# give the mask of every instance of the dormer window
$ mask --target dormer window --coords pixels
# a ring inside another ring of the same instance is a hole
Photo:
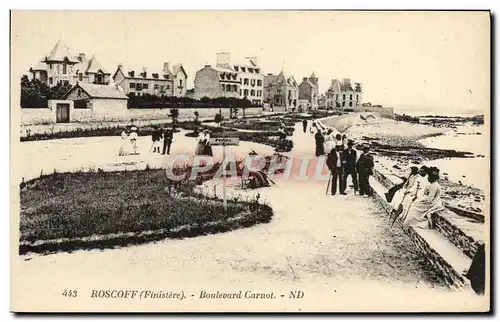
[[[241,67],[242,72],[246,72],[246,68],[245,67]]]
[[[248,68],[248,72],[251,73],[253,73],[253,68]]]
[[[234,69],[237,71],[239,71],[239,67],[238,66],[234,66]]]
[[[260,73],[260,69],[256,68],[258,69],[255,69],[255,73]]]
[[[158,73],[154,73],[152,74],[153,78],[159,79],[157,78],[159,78],[159,74]]]

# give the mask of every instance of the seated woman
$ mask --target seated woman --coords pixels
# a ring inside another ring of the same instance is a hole
[[[403,199],[405,192],[412,188],[417,178],[419,168],[414,166],[410,168],[410,173],[407,178],[403,178],[403,182],[392,187],[388,191],[385,195],[387,201],[390,202],[393,209],[398,209],[398,207],[401,203]]]
[[[432,214],[445,208],[444,207],[441,198],[441,188],[438,182],[439,176],[439,168],[431,167],[428,171],[428,181],[429,183],[425,188],[422,195],[416,197],[416,198],[409,208],[408,213],[403,223],[403,226],[411,226],[423,228],[433,228],[431,217]]]

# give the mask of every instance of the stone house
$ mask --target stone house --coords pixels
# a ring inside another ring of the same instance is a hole
[[[156,71],[143,67],[142,70],[126,70],[122,64],[119,65],[113,76],[113,80],[115,84],[120,86],[126,94],[134,93],[136,95],[141,95],[148,94],[160,96],[175,96],[182,97],[186,95],[186,87],[187,75],[182,64],[175,64],[171,70],[168,62],[165,62],[162,70]]]
[[[286,77],[282,70],[278,75],[268,74],[264,77],[264,100],[270,107],[274,111],[287,111],[298,106],[298,102],[299,92],[298,85],[293,76],[287,76]]]
[[[331,84],[326,93],[326,102],[327,108],[335,108],[339,109],[360,107],[362,100],[362,88],[360,83],[355,83],[355,86],[353,87],[349,78],[344,78],[342,82],[337,79],[332,79]]]
[[[200,99],[204,97],[213,98],[225,97],[232,98],[240,98],[240,81],[238,77],[238,71],[237,73],[231,65],[221,65],[213,67],[210,65],[205,65],[204,67],[196,72],[194,83],[194,93],[193,97],[196,99]]]
[[[307,106],[303,106],[304,108],[314,110],[318,109],[319,89],[318,79],[313,72],[309,78],[305,77],[299,86],[299,100],[308,102]]]
[[[233,69],[238,73],[238,78],[240,82],[239,97],[248,99],[252,104],[254,106],[262,106],[263,102],[264,76],[262,75],[260,66],[258,65],[258,61],[256,57],[247,57],[245,64],[232,65]],[[228,56],[220,55],[223,57],[218,57],[218,65],[221,60],[223,61],[222,66],[224,66],[225,61],[223,60],[227,59],[227,63],[230,63],[228,53],[222,53]]]
[[[127,112],[127,102],[128,98],[122,90],[118,86],[108,85],[107,86],[83,83],[78,83],[69,90],[60,100],[73,101],[73,109],[68,111],[69,118],[69,122],[104,121],[120,120]]]
[[[85,53],[81,53],[77,56],[73,55],[67,45],[63,41],[59,40],[48,55],[44,56],[39,62],[29,69],[30,79],[37,79],[49,86],[54,86],[60,83],[73,85],[78,82],[83,83],[107,85],[110,81],[110,74],[97,60],[93,54],[89,60]]]

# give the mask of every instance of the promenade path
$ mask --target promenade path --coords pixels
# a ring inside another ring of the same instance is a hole
[[[259,310],[290,310],[294,307],[300,307],[304,310],[414,310],[434,308],[445,310],[466,309],[475,305],[474,298],[447,290],[430,272],[423,259],[414,249],[410,240],[399,228],[390,229],[389,220],[380,207],[370,198],[363,198],[353,194],[332,196],[325,195],[325,183],[305,181],[300,182],[282,179],[270,188],[262,188],[260,194],[273,207],[275,214],[271,222],[225,233],[178,240],[167,240],[146,244],[114,249],[61,253],[44,256],[34,255],[14,256],[13,277],[16,281],[16,291],[35,307],[44,294],[61,294],[65,288],[79,290],[80,298],[63,300],[54,304],[54,309],[77,303],[108,310],[112,300],[90,299],[91,289],[131,289],[161,291],[184,291],[188,299],[183,301],[157,300],[130,302],[125,308],[146,310],[161,304],[163,310],[216,310],[221,308],[231,311],[253,308]],[[202,290],[226,292],[239,290],[257,292],[273,292],[278,295],[276,300],[242,302],[233,300],[216,300],[194,301]],[[309,133],[304,134],[299,123],[293,136],[296,152],[312,153],[313,139]],[[298,303],[288,299],[289,290],[302,290],[306,296]],[[34,284],[43,294],[31,291]],[[50,309],[50,303],[44,303],[45,309]]]

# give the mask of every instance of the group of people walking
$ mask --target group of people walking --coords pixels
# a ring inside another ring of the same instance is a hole
[[[391,188],[386,194],[387,201],[390,202],[393,209],[392,213],[394,217],[394,222],[397,218],[401,218],[403,222],[403,226],[413,226],[423,228],[433,228],[432,218],[432,214],[445,208],[444,207],[441,198],[441,188],[438,182],[440,170],[436,167],[431,167],[423,166],[421,167],[411,167],[409,175],[402,183]]]
[[[138,128],[134,126],[133,126],[129,128],[125,127],[121,133],[121,142],[118,154],[120,156],[135,155],[139,154],[138,151],[138,142],[137,144],[138,136]]]
[[[357,157],[357,151],[353,148],[354,142],[350,139],[347,143],[347,149],[344,149],[344,145],[341,143],[336,145],[336,147],[331,149],[327,156],[326,162],[331,174],[331,194],[336,195],[338,186],[340,194],[346,195],[347,180],[350,175],[354,189],[354,193],[358,192],[359,194],[368,197],[372,195],[372,190],[369,181],[369,176],[373,174],[374,162],[373,157],[370,153],[370,148],[369,144],[363,144],[363,151],[359,157]]]
[[[170,155],[170,151],[173,140],[173,129],[169,128],[165,128],[161,129],[155,126],[152,135],[152,153],[160,153],[163,155],[167,154]]]
[[[197,139],[197,146],[195,150],[195,155],[198,155],[213,156],[212,146],[210,144],[210,134],[211,134],[210,130],[206,129],[202,131],[200,129],[199,132]]]

